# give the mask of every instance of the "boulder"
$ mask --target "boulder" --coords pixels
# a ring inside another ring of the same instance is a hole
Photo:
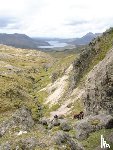
[[[21,129],[26,130],[30,128],[34,125],[34,121],[32,117],[31,112],[25,107],[23,107],[21,108],[15,112],[13,116],[13,121],[14,119],[15,124],[19,125],[19,126]]]
[[[19,139],[15,139],[15,141],[11,141],[10,144],[8,140],[6,143],[2,143],[0,146],[0,150],[34,150],[35,148],[36,147],[43,149],[48,146],[44,143],[43,142],[39,142],[37,138],[35,137],[27,137],[29,138]]]
[[[11,146],[9,142],[7,140],[7,142],[0,145],[0,150],[11,150]]]
[[[0,137],[2,137],[6,132],[6,131],[10,129],[14,123],[12,120],[5,120],[7,121],[3,121],[0,125]]]
[[[70,131],[72,128],[69,123],[70,122],[64,121],[63,120],[60,124],[60,126],[61,130],[66,131]]]
[[[113,117],[111,115],[99,114],[101,115],[91,116],[87,117],[82,120],[81,120],[77,122],[75,127],[76,131],[76,138],[82,140],[87,138],[91,132],[94,132],[103,128],[108,128],[106,129],[111,128],[113,128],[113,124],[110,123],[113,122]]]
[[[3,121],[0,125],[0,137],[2,137],[6,132],[7,131],[13,127],[14,127],[18,126],[21,130],[25,131],[32,127],[34,125],[34,121],[33,121],[30,111],[25,107],[23,107],[21,108],[14,113],[13,115],[14,116],[10,118],[10,120]]]
[[[59,126],[60,124],[60,122],[58,118],[54,118],[51,123],[53,126]]]
[[[31,137],[29,138],[20,140],[19,143],[21,149],[26,150],[34,150],[38,143],[37,139],[35,137]]]
[[[79,144],[81,143],[77,143],[79,142],[73,140],[68,134],[61,131],[59,131],[55,134],[57,135],[54,135],[54,139],[53,137],[55,143],[61,147],[61,146],[65,144],[66,146],[67,147],[68,147],[72,150],[84,150],[84,148]]]

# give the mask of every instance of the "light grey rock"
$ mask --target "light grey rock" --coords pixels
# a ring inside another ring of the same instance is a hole
[[[11,128],[14,124],[13,120],[6,120],[8,121],[3,121],[0,125],[0,137],[2,137],[6,132],[7,131]]]
[[[99,115],[93,116],[89,116],[80,121],[77,122],[75,126],[76,132],[76,138],[80,140],[86,139],[92,131],[93,132],[94,132],[103,128],[113,128],[113,117],[110,115],[101,114]],[[112,125],[111,123],[112,121]]]
[[[11,146],[9,142],[7,142],[0,145],[0,150],[11,150]]]
[[[99,114],[103,112],[107,114],[113,114],[113,47],[107,54],[105,58],[101,61],[88,73],[85,83],[85,92],[82,99],[83,99],[85,108],[86,109],[86,113],[87,115],[92,114]]]
[[[37,144],[38,146],[38,140],[36,138],[32,137],[31,138],[23,139],[19,141],[20,148],[24,150],[34,150],[36,146]]]
[[[54,137],[53,140],[54,138],[55,143],[61,147],[63,144],[67,144],[65,146],[71,147],[69,148],[72,150],[84,150],[84,149],[81,145],[81,144],[76,141],[73,140],[68,134],[61,131],[58,131]]]
[[[13,116],[13,121],[14,119],[15,124],[19,125],[19,126],[21,129],[26,130],[30,128],[34,125],[34,121],[32,117],[31,112],[25,107],[23,107],[21,108],[15,112]]]
[[[113,28],[109,30],[109,32],[106,31],[102,36],[95,39],[86,47],[84,49],[77,59],[73,62],[73,71],[71,76],[70,77],[70,89],[72,90],[77,86],[81,79],[82,78],[85,76],[85,80],[83,84],[85,90],[84,95],[81,99],[83,100],[86,112],[86,115],[94,114],[96,115],[101,113],[104,112],[107,114],[113,114],[113,47],[111,49],[107,49],[110,51],[106,52],[105,58],[104,55],[105,51],[103,51],[103,49],[100,45],[102,44],[102,42],[105,47],[108,47],[108,42],[111,38],[113,33]],[[91,67],[93,67],[90,72],[89,71]],[[113,46],[112,42],[110,40],[110,42],[112,45]],[[103,42],[105,39],[105,43],[104,44]],[[94,63],[96,64],[94,67]],[[96,62],[95,60],[96,57]]]
[[[43,148],[43,149],[48,145],[44,144],[46,143],[40,142],[39,141],[36,137],[30,137],[26,138],[20,139],[15,139],[15,141],[11,141],[9,144],[8,140],[6,143],[2,143],[0,146],[0,150],[35,150],[35,146],[36,147],[40,148],[38,149]]]
[[[3,121],[0,125],[0,137],[2,137],[7,131],[13,127],[16,127],[17,126],[21,129],[25,131],[32,127],[34,125],[34,121],[33,121],[30,111],[25,107],[23,107],[21,108],[15,112],[12,118],[10,118],[10,120]]]
[[[66,131],[70,131],[72,128],[69,122],[65,121],[62,121],[60,124],[60,126],[61,130]]]

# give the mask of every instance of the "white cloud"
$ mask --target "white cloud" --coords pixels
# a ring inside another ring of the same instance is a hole
[[[0,17],[12,18],[16,18],[16,23],[15,21],[12,25],[9,21],[9,25],[7,19],[7,27],[0,29],[0,32],[4,32],[11,33],[16,32],[23,33],[27,34],[31,36],[42,36],[63,37],[78,37],[88,32],[102,32],[106,29],[113,25],[113,17],[111,11],[112,11],[113,1],[111,0],[58,0],[18,0],[20,1],[12,0],[0,0]]]

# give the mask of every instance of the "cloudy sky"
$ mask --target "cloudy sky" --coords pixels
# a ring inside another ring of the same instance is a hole
[[[64,38],[80,37],[89,32],[97,33],[98,32],[102,32],[109,28],[113,26],[113,13],[112,15],[113,0],[0,0],[0,33],[21,33],[26,34],[33,37],[60,37]]]

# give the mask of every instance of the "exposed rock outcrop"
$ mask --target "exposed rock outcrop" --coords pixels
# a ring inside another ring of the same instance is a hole
[[[18,126],[19,128],[20,129],[25,131],[26,130],[31,129],[29,128],[33,127],[34,123],[34,119],[33,121],[30,111],[25,107],[23,107],[21,108],[14,113],[12,118],[10,118],[10,120],[5,121],[0,124],[0,137],[1,137],[9,130],[14,127]]]
[[[68,134],[60,131],[61,132],[57,132],[53,139],[54,139],[55,143],[61,147],[64,148],[61,146],[65,146],[62,144],[66,144],[66,148],[70,148],[72,150],[84,150],[84,148],[79,144],[81,143],[77,143],[79,142],[73,140]]]
[[[30,138],[24,139],[23,139],[18,142],[20,146],[21,149],[28,150],[34,150],[34,149],[38,143],[37,139],[33,137]]]
[[[73,74],[70,79],[71,79],[70,88],[73,89],[76,87],[77,87],[77,85],[80,80],[84,75],[86,72],[92,69],[91,65],[92,63],[94,67],[95,64],[99,64],[97,63],[104,58],[106,53],[113,45],[112,42],[113,44],[113,28],[110,28],[110,29],[102,34],[103,35],[99,37],[90,42],[89,45],[82,50],[82,54],[81,52],[80,55],[73,63]]]
[[[61,130],[66,131],[70,131],[72,128],[69,122],[68,122],[64,120],[62,121],[61,122],[60,126]]]
[[[99,115],[94,116],[90,116],[86,118],[85,118],[82,120],[76,123],[76,128],[75,126],[76,132],[76,138],[82,140],[87,138],[91,132],[94,132],[103,128],[105,128],[109,129],[113,128],[113,117],[110,115],[101,114]]]
[[[9,142],[7,140],[7,142],[0,145],[0,150],[11,150],[11,146]]]
[[[60,123],[59,119],[55,118],[54,118],[51,123],[52,123],[53,126],[59,126],[60,124]]]
[[[13,119],[15,123],[19,125],[21,129],[25,130],[32,127],[34,125],[34,121],[31,115],[31,112],[25,107],[23,107],[21,108],[15,112],[14,116],[13,114]]]
[[[0,145],[0,150],[12,150],[13,149],[18,150],[22,149],[23,150],[34,150],[36,146],[40,145],[40,144],[36,138],[34,137],[29,137],[31,138],[27,138],[19,140],[15,140],[15,142],[8,142],[7,140],[7,142]]]
[[[112,114],[113,112],[113,49],[111,49],[107,54],[105,58],[90,71],[85,82],[85,93],[83,97],[84,101],[84,103],[86,110],[87,114],[96,114],[100,112],[109,113],[107,114]]]
[[[12,120],[8,120],[3,122],[0,124],[0,137],[1,137],[6,133],[9,128],[10,128],[14,125],[14,121]]]

